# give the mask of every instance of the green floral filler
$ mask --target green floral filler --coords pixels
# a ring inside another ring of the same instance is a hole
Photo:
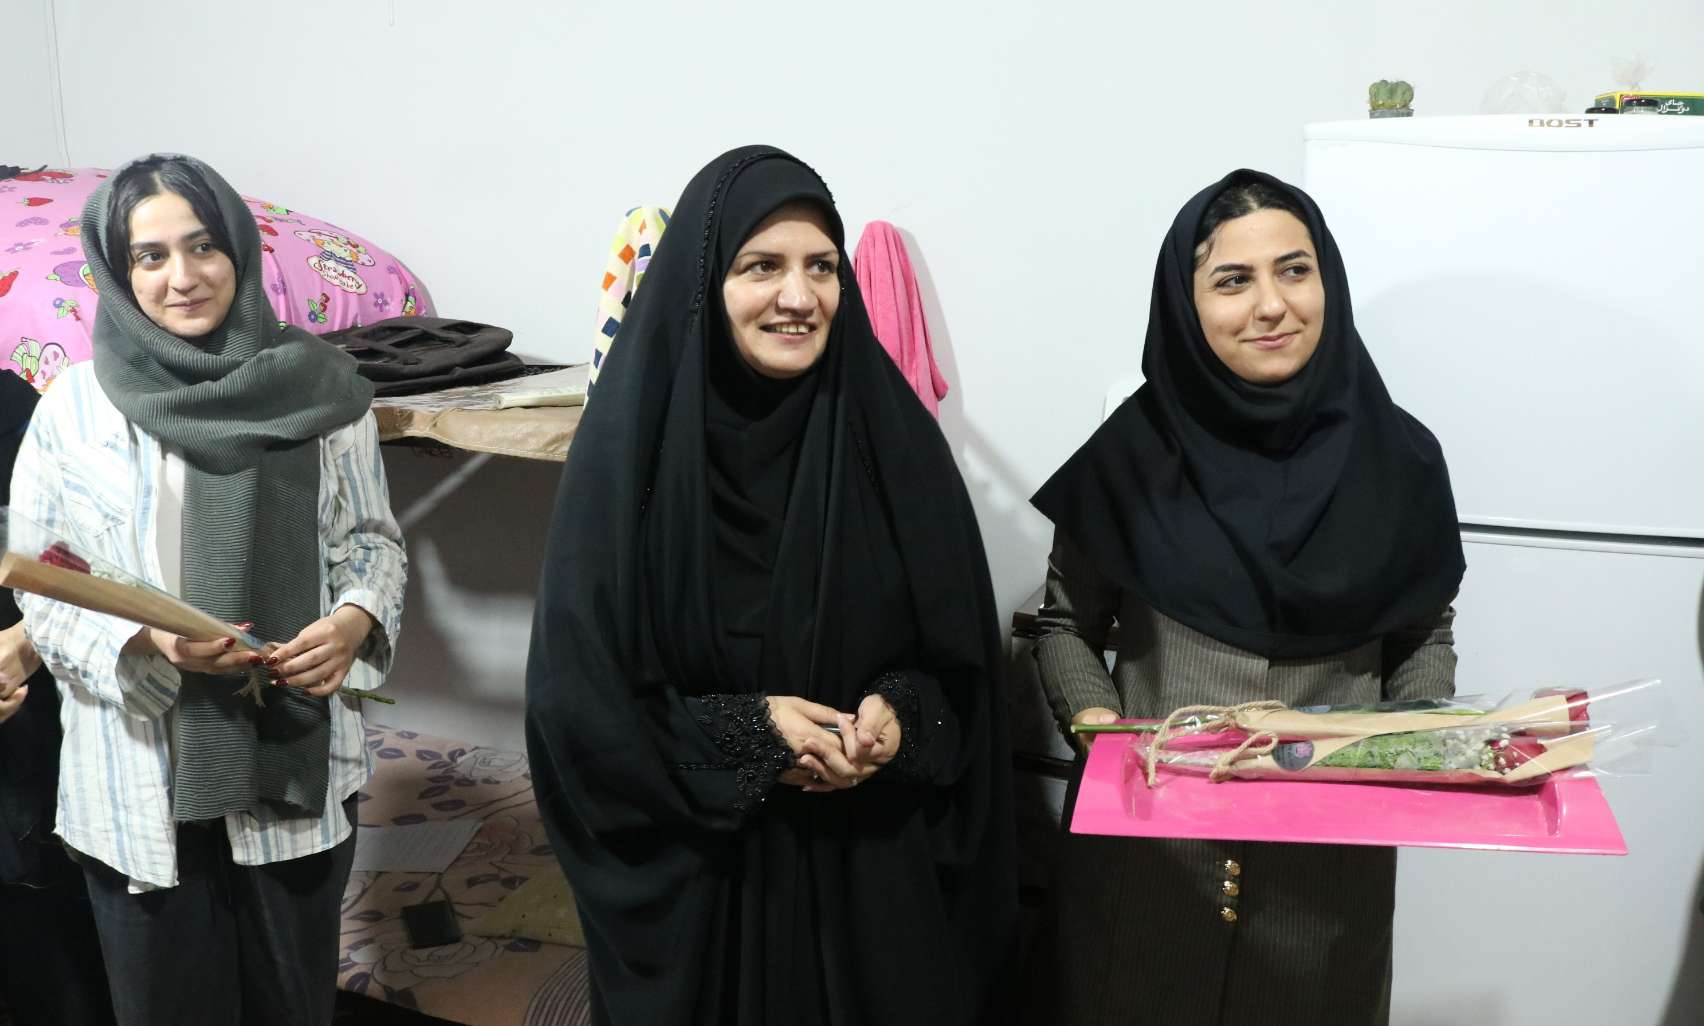
[[[1374,736],[1344,747],[1323,759],[1315,765],[1335,768],[1438,771],[1469,769],[1500,770],[1495,742],[1508,739],[1504,727],[1481,727],[1418,731]]]

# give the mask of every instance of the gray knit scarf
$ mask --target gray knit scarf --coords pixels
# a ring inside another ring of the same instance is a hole
[[[185,341],[155,324],[137,307],[128,284],[129,255],[104,253],[110,180],[95,191],[84,208],[81,235],[100,301],[93,333],[95,376],[112,403],[136,426],[182,451],[186,466],[183,530],[183,599],[228,622],[253,621],[255,636],[283,643],[322,615],[318,515],[320,437],[366,414],[373,392],[348,355],[298,328],[280,326],[264,294],[259,233],[253,215],[237,192],[207,165],[191,160],[214,194],[234,252],[237,294],[223,324],[209,335]],[[268,804],[287,815],[320,815],[327,804],[331,715],[328,702],[291,689],[267,689],[264,708],[237,694],[242,679],[186,673],[172,714],[174,819],[181,821],[210,819]]]

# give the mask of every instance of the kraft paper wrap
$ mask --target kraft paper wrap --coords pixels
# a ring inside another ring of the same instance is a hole
[[[1465,784],[1496,783],[1509,786],[1540,782],[1546,775],[1590,762],[1595,746],[1595,734],[1576,731],[1567,694],[1541,696],[1515,705],[1482,713],[1425,711],[1311,713],[1280,707],[1276,702],[1251,703],[1219,710],[1211,729],[1234,727],[1249,735],[1241,745],[1221,756],[1211,773],[1213,778],[1271,779],[1304,777],[1309,780],[1394,783]],[[1480,729],[1505,726],[1509,732],[1538,737],[1545,750],[1507,773],[1473,768],[1445,770],[1403,770],[1322,766],[1324,760],[1346,747],[1376,736],[1446,729]],[[1279,742],[1310,741],[1314,746],[1307,764],[1282,766],[1273,753]],[[1201,732],[1193,727],[1168,735],[1163,729],[1154,747],[1163,752],[1166,740]],[[1148,783],[1151,788],[1161,760],[1149,757]]]
[[[12,551],[0,558],[0,587],[20,590],[171,633],[195,642],[227,638],[234,640],[234,650],[259,651],[255,638],[164,592],[46,564]]]
[[[1482,726],[1507,724],[1521,732],[1541,737],[1569,734],[1572,730],[1569,701],[1566,695],[1550,695],[1479,714],[1429,711],[1372,713],[1346,712],[1310,713],[1287,709],[1253,710],[1238,713],[1233,720],[1235,726],[1250,733],[1269,732],[1284,740],[1317,740],[1333,738],[1359,739],[1378,734],[1388,734],[1453,727]]]

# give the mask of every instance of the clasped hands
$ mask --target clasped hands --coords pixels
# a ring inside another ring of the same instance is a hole
[[[874,775],[898,754],[901,738],[901,724],[891,705],[879,693],[864,696],[856,714],[847,713],[795,696],[768,696],[767,700],[771,720],[796,759],[796,766],[780,774],[779,781],[813,794],[848,789]],[[838,728],[838,735],[825,728],[826,724]]]

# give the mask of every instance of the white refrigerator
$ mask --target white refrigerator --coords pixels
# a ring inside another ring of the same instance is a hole
[[[1358,327],[1395,400],[1434,430],[1449,461],[1468,562],[1458,608],[1459,692],[1497,694],[1553,684],[1596,686],[1642,676],[1661,676],[1673,712],[1690,734],[1679,748],[1659,750],[1653,775],[1602,781],[1631,850],[1626,858],[1406,850],[1400,856],[1393,1025],[1400,1026],[1704,1025],[1704,493],[1704,117],[1444,117],[1308,125],[1305,186],[1321,205],[1346,261]]]

